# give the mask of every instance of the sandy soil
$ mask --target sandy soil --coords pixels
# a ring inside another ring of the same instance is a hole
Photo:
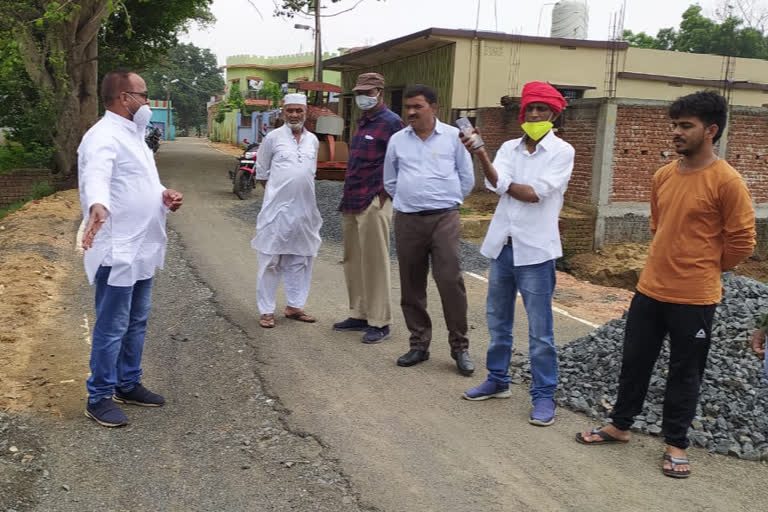
[[[0,411],[15,412],[48,411],[61,417],[75,413],[83,399],[82,393],[73,393],[72,389],[81,386],[83,378],[87,374],[88,328],[85,324],[79,332],[57,330],[57,317],[68,312],[68,298],[62,292],[65,280],[72,278],[73,272],[71,257],[62,257],[63,253],[71,254],[75,231],[81,214],[76,189],[31,202],[16,212],[0,220],[0,325],[5,326],[0,332]]]
[[[647,257],[648,246],[645,244],[628,243],[606,246],[596,252],[580,254],[569,257],[566,264],[570,273],[577,278],[599,285],[623,288],[629,290],[634,290]],[[736,267],[735,273],[768,283],[768,260],[754,257]]]

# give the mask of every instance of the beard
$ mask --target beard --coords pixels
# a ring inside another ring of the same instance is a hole
[[[293,122],[287,121],[286,123],[294,133],[302,130],[304,126],[304,122],[302,119],[301,121]]]
[[[701,149],[704,143],[704,139],[702,139],[691,141],[689,138],[685,143],[684,147],[675,149],[676,153],[683,156],[689,156],[698,153]]]

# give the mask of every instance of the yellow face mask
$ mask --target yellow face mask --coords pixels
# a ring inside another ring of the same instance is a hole
[[[522,130],[526,133],[526,135],[532,139],[532,140],[537,141],[544,137],[554,126],[552,122],[548,121],[541,121],[539,122],[526,122],[521,125]]]

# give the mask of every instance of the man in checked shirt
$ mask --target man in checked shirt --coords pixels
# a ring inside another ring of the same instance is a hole
[[[343,215],[344,253],[344,268],[349,300],[349,318],[333,325],[336,331],[365,331],[361,342],[369,344],[379,343],[390,336],[390,326],[392,319],[390,293],[390,267],[389,254],[392,201],[383,186],[383,163],[390,137],[405,126],[399,115],[389,110],[383,101],[384,77],[377,73],[365,73],[360,75],[354,88],[356,104],[363,113],[359,119],[357,129],[351,140],[350,153],[345,179],[343,198],[339,209]]]

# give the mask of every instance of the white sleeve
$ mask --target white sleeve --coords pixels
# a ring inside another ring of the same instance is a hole
[[[573,169],[575,150],[569,145],[558,152],[546,168],[537,178],[534,182],[530,184],[539,199],[545,198],[555,193],[564,193],[567,187]]]
[[[81,204],[85,215],[94,204],[101,204],[109,211],[111,207],[110,202],[111,181],[117,155],[117,149],[112,138],[95,134],[81,144],[78,149],[79,157],[79,183]]]
[[[500,147],[495,156],[493,163],[498,175],[497,179],[497,183],[494,188],[486,177],[485,184],[486,188],[494,192],[499,196],[503,196],[507,191],[512,182],[513,174],[513,170],[512,158],[508,154],[510,146],[506,143]]]
[[[274,136],[270,136],[275,132],[273,132],[265,137],[262,143],[259,147],[257,151],[255,170],[255,179],[261,181],[268,180],[270,172],[272,156]]]
[[[466,198],[471,192],[474,187],[474,169],[472,157],[457,136],[456,139],[456,148],[455,159],[461,186],[462,197]]]

